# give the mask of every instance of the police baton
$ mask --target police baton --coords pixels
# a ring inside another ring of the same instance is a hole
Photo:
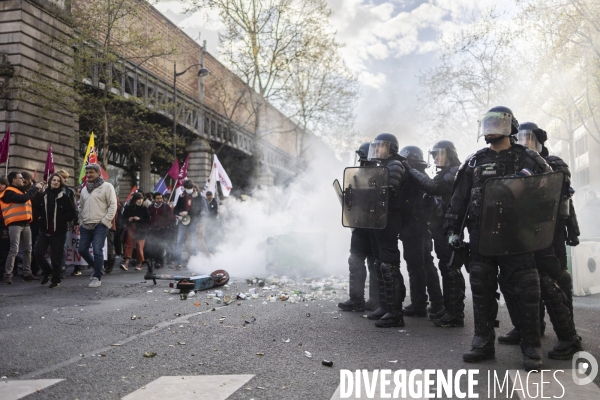
[[[464,236],[464,230],[469,210],[470,210],[471,203],[469,202],[468,206],[465,212],[461,225],[459,237],[461,242],[461,247],[464,248],[464,244],[463,240]],[[451,257],[448,264],[447,265],[448,268],[453,268],[457,251],[460,250],[453,247],[453,249]]]

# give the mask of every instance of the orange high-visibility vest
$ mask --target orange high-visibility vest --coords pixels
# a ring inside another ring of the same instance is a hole
[[[2,195],[2,199],[0,199],[0,205],[5,226],[7,226],[12,223],[19,222],[24,222],[26,221],[30,223],[33,222],[32,209],[32,204],[30,200],[25,203],[5,203]],[[3,193],[4,194],[9,190],[19,194],[24,194],[16,188],[8,186]]]

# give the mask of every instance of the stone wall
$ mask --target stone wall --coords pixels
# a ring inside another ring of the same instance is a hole
[[[0,51],[14,68],[15,76],[8,80],[9,85],[21,87],[27,84],[27,80],[41,73],[52,79],[57,84],[64,84],[65,80],[56,70],[64,63],[70,62],[72,55],[64,53],[53,43],[65,35],[71,35],[71,29],[67,23],[69,17],[61,2],[54,3],[44,0],[5,0],[0,2]],[[0,101],[0,132],[4,133],[10,126],[11,136],[9,170],[38,171],[38,180],[43,172],[48,146],[52,144],[56,169],[66,169],[73,177],[78,139],[78,119],[76,115],[62,110],[45,110],[38,99],[29,95],[21,89],[8,91],[5,102]],[[69,184],[74,182],[71,178]]]

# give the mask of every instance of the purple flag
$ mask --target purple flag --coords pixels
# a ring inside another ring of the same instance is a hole
[[[43,180],[47,181],[50,175],[51,176],[55,171],[52,149],[52,145],[50,143],[48,150],[47,157],[44,169]]]
[[[10,129],[8,126],[6,132],[3,139],[0,142],[0,163],[3,163],[8,161],[9,156],[10,134]]]
[[[177,180],[176,188],[183,186],[184,181],[187,179],[188,165],[189,157],[189,153],[184,163],[181,168],[178,175]]]
[[[163,178],[160,178],[153,190],[153,192],[157,192],[163,194],[163,195],[168,192],[168,189]]]
[[[169,176],[174,180],[176,180],[178,179],[179,171],[180,167],[179,166],[178,160],[176,159],[172,166],[169,170],[167,174]]]

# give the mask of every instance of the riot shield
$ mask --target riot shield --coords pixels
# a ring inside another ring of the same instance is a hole
[[[483,256],[495,256],[525,253],[540,250],[550,247],[553,241],[564,178],[562,171],[525,177],[512,177],[492,178],[486,181],[483,188],[478,247],[477,252]]]
[[[339,201],[342,206],[343,206],[343,193],[340,185],[338,180],[336,178],[333,183],[333,187],[335,191]]]
[[[342,220],[342,225],[346,227],[361,228],[382,229],[386,227],[387,223],[388,200],[389,194],[388,180],[389,170],[385,167],[350,167],[345,169],[344,174]]]

